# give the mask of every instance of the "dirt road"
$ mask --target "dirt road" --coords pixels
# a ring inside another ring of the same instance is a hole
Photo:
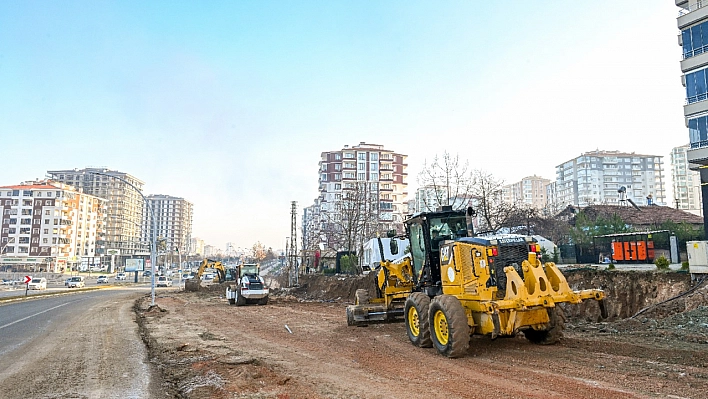
[[[51,398],[83,399],[104,398],[138,399],[167,397],[160,386],[159,374],[152,378],[153,373],[147,361],[147,352],[137,333],[133,310],[135,299],[146,295],[136,290],[104,289],[104,290],[49,297],[0,306],[0,312],[10,313],[13,306],[33,305],[34,311],[13,322],[4,325],[5,329],[0,329],[0,340],[15,340],[15,346],[2,354],[0,358],[0,399]],[[14,339],[8,330],[23,328],[19,337]]]
[[[457,398],[696,398],[708,398],[708,346],[638,326],[623,331],[622,325],[604,324],[571,324],[562,343],[554,346],[540,346],[529,343],[522,337],[506,339],[473,338],[467,357],[457,359],[443,358],[432,349],[415,348],[408,342],[403,324],[383,324],[366,327],[346,327],[343,302],[303,302],[291,297],[276,299],[266,306],[231,307],[215,292],[177,293],[160,296],[157,302],[162,311],[154,308],[148,312],[145,300],[137,308],[153,361],[158,363],[174,396],[188,398],[429,398],[434,397]],[[695,316],[700,320],[708,314],[703,307]]]

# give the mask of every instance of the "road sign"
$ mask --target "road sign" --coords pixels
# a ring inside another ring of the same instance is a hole
[[[27,284],[32,280],[32,277],[30,276],[25,276],[24,279],[24,283]]]

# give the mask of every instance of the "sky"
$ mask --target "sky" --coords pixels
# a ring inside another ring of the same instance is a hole
[[[678,7],[666,0],[644,0],[572,2],[514,0],[504,1],[203,1],[27,1],[0,1],[0,186],[44,177],[48,170],[103,167],[128,173],[145,182],[144,193],[180,196],[194,203],[193,235],[224,250],[227,242],[246,249],[258,241],[275,249],[284,248],[290,229],[290,203],[297,200],[299,214],[317,198],[319,154],[362,142],[378,144],[408,156],[409,193],[413,192],[423,163],[446,151],[510,184],[534,174],[555,180],[555,167],[590,150],[602,149],[663,156],[668,175],[670,149],[689,142],[683,115],[685,92],[681,84]]]

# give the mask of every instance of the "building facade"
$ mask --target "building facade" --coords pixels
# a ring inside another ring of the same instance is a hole
[[[686,126],[689,131],[689,147],[686,152],[689,169],[699,171],[700,175],[702,200],[708,196],[708,169],[698,167],[708,165],[708,6],[708,2],[700,0],[676,0],[675,4],[680,8],[677,23],[680,32],[679,37],[679,44],[682,48],[682,57],[680,64],[682,75],[682,82],[686,91],[686,97],[683,110]],[[708,203],[704,202],[701,207],[704,219],[704,229],[708,232]]]
[[[322,152],[319,164],[319,195],[316,202],[319,208],[315,211],[311,209],[307,213],[308,220],[303,220],[303,227],[314,224],[321,230],[327,230],[351,217],[348,213],[366,214],[366,218],[379,230],[392,229],[401,229],[404,218],[408,211],[407,206],[407,156],[385,148],[381,145],[362,142],[352,147],[345,145],[341,150]]]
[[[691,147],[688,145],[672,148],[670,156],[672,183],[673,181],[673,201],[669,201],[671,205],[678,209],[684,210],[702,216],[702,202],[700,176],[700,172],[691,170],[689,166],[687,151]]]
[[[204,256],[205,256],[205,241],[197,237],[193,237],[192,239],[191,237],[190,244],[189,255]]]
[[[157,232],[157,237],[166,239],[166,250],[170,252],[178,252],[182,254],[188,254],[192,232],[193,215],[193,204],[183,198],[160,194],[147,196],[147,203],[152,209],[155,215],[155,221]],[[151,216],[149,211],[146,207],[143,211],[144,219],[143,217],[142,241],[148,242],[152,240],[153,228]]]
[[[144,182],[127,173],[101,168],[87,168],[82,169],[47,171],[52,180],[72,185],[86,193],[106,200],[105,239],[99,242],[97,252],[102,255],[111,255],[110,260],[105,256],[103,261],[123,265],[125,259],[140,255],[149,255],[149,241],[143,241],[141,237],[143,217],[143,207],[144,201],[141,194]],[[124,181],[126,181],[141,191],[139,192]],[[99,176],[93,172],[103,173]]]
[[[535,175],[523,178],[521,181],[503,186],[502,191],[503,201],[514,204],[524,204],[538,209],[542,209],[546,207],[548,203],[548,198],[547,187],[552,181]]]
[[[101,256],[97,249],[105,233],[105,201],[101,198],[83,193],[70,185],[46,180],[44,181],[26,182],[19,185],[0,187],[0,212],[3,218],[0,233],[0,245],[3,263],[24,263],[44,265],[45,270],[58,270],[69,267],[83,271],[91,266],[101,264]]]
[[[653,204],[664,205],[666,200],[664,182],[662,160],[661,156],[598,150],[584,153],[580,156],[565,162],[556,167],[556,189],[557,204],[561,209],[568,205],[583,206],[604,204],[609,205],[619,205],[624,198],[631,200],[638,205],[644,205]]]

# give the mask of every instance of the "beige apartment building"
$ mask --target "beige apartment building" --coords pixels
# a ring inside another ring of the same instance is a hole
[[[72,185],[86,193],[106,200],[106,230],[105,239],[99,242],[97,252],[101,255],[110,255],[110,259],[104,256],[104,264],[123,265],[126,258],[149,255],[149,242],[141,239],[144,201],[142,195],[142,190],[144,182],[127,173],[101,168],[86,168],[84,169],[56,170],[47,172],[53,180]]]
[[[690,145],[685,145],[672,148],[670,156],[671,171],[673,190],[673,199],[669,205],[679,209],[687,211],[697,215],[702,216],[702,202],[700,176],[699,171],[690,170],[687,153]]]
[[[523,178],[521,181],[503,186],[502,191],[503,200],[506,202],[519,205],[524,204],[539,209],[543,209],[548,204],[547,190],[551,180],[534,175]]]
[[[57,271],[69,267],[82,270],[101,265],[101,255],[98,250],[98,245],[103,239],[105,232],[105,201],[95,196],[83,193],[71,185],[46,180],[23,183],[18,185],[0,187],[0,213],[2,213],[2,226],[0,232],[1,264],[30,264],[42,268]]]

